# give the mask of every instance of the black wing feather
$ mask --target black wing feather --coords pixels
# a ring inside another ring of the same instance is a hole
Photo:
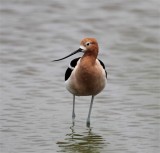
[[[99,59],[98,59],[100,63],[105,71],[106,75],[106,79],[107,77],[107,71],[106,71],[104,63]]]
[[[73,70],[77,64],[77,63],[80,58],[81,57],[73,59],[70,63],[71,69],[69,66],[67,69],[65,73],[65,81],[68,80],[68,79],[70,76]]]

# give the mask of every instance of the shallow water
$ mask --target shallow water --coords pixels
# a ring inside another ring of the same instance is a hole
[[[155,153],[159,152],[159,96],[160,86],[159,75],[160,71],[159,66],[159,47],[160,49],[159,17],[160,13],[159,8],[160,3],[159,0],[134,1],[122,0],[107,1],[85,0],[76,1],[70,0],[66,1],[50,0],[0,0],[0,13],[1,17],[0,28],[1,33],[0,40],[0,81],[1,92],[0,115],[0,152],[3,153],[45,153],[57,152],[78,153]],[[90,97],[76,97],[76,122],[74,127],[72,127],[71,115],[72,107],[72,95],[65,88],[64,83],[64,74],[70,60],[81,55],[80,54],[59,62],[53,63],[52,60],[60,58],[79,48],[79,41],[85,37],[93,37],[97,38],[100,48],[99,58],[105,63],[108,74],[108,82],[106,88],[95,98],[91,118],[91,127],[89,130],[85,125],[90,102]]]

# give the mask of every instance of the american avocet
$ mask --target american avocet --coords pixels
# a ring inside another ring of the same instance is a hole
[[[97,59],[99,48],[98,49],[98,44],[95,38],[86,38],[82,40],[80,44],[80,48],[67,56],[64,57],[60,59],[54,60],[55,61],[59,61],[69,57],[77,53],[82,52],[85,54],[83,56],[72,60],[69,65],[68,69],[66,71],[65,76],[65,80],[66,88],[67,88],[69,92],[73,94],[73,105],[72,118],[74,124],[75,114],[75,96],[92,96],[87,120],[87,125],[89,128],[90,124],[90,118],[92,106],[93,104],[94,96],[100,93],[104,88],[106,83],[107,77],[107,73],[105,69],[105,67],[102,61],[98,59]]]

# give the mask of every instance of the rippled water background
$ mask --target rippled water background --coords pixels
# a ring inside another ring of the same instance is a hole
[[[159,66],[160,30],[160,13],[159,9],[160,5],[160,0],[147,0],[143,1],[135,0],[98,0],[81,0],[77,1],[73,0],[0,0],[0,85],[1,89],[0,100],[0,153],[52,153],[56,152],[77,153],[159,153],[159,147],[160,135],[159,126],[159,100],[160,82],[159,78],[160,70]],[[53,63],[52,60],[62,57],[77,49],[78,49],[80,40],[85,37],[93,37],[97,38],[100,48],[99,58],[105,63],[108,74],[108,84],[104,91],[96,97],[94,102],[91,119],[91,129],[86,128],[86,122],[90,101],[90,97],[76,97],[76,123],[74,128],[71,128],[72,95],[65,88],[64,83],[64,74],[70,60],[81,55],[80,54],[60,62]]]

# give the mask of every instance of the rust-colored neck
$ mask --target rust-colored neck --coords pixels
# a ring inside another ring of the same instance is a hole
[[[98,54],[98,49],[99,48],[96,47],[92,48],[92,50],[88,49],[84,54],[81,59],[83,60],[86,59],[90,61],[95,62],[97,58]]]
[[[97,56],[95,55],[92,54],[94,53],[87,52],[82,56],[81,61],[82,62],[86,63],[87,61],[87,64],[94,64],[96,60]]]

